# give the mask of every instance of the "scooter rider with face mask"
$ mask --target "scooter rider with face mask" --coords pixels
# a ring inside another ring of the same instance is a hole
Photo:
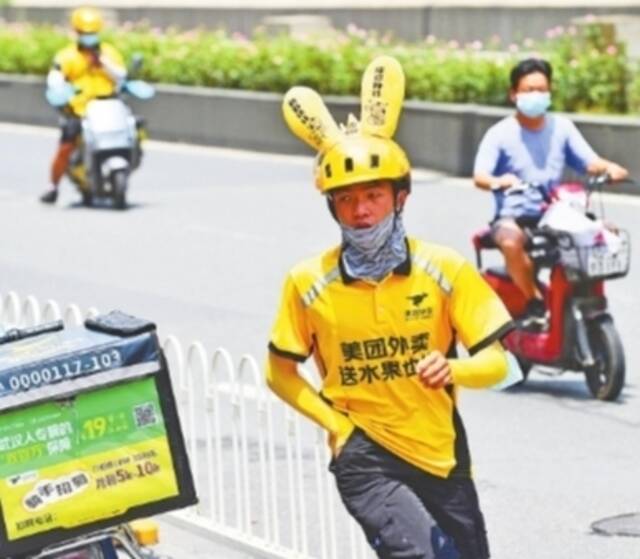
[[[531,58],[520,62],[511,70],[509,95],[516,108],[516,114],[505,118],[494,125],[487,131],[479,146],[474,165],[474,182],[479,188],[494,191],[497,200],[504,201],[504,191],[520,183],[540,184],[546,195],[561,181],[566,165],[580,174],[597,174],[608,173],[612,181],[624,180],[629,172],[619,165],[598,156],[572,122],[564,116],[547,112],[551,104],[552,67],[546,60]],[[507,215],[498,207],[492,226],[493,238],[504,256],[508,273],[529,301],[526,315],[534,320],[543,318],[546,310],[541,293],[535,282],[533,263],[524,249],[527,239],[522,225],[535,226],[545,208],[541,204],[539,209],[522,207],[522,215]]]
[[[319,152],[315,164],[316,186],[325,197],[342,234],[342,244],[295,266],[287,276],[277,317],[270,336],[267,383],[278,396],[327,431],[332,457],[330,466],[344,505],[362,528],[377,556],[389,559],[486,559],[489,555],[485,526],[471,474],[471,462],[464,428],[457,406],[458,386],[477,388],[492,386],[508,375],[508,360],[499,340],[511,329],[511,318],[496,295],[475,269],[455,251],[406,236],[401,215],[410,192],[410,164],[402,148],[392,140],[400,113],[404,94],[404,74],[396,59],[384,56],[371,62],[362,79],[361,123],[351,116],[346,127],[338,127],[317,93],[306,87],[294,87],[284,96],[284,116],[293,133]],[[323,383],[319,392],[300,375],[297,365],[313,355]],[[471,357],[455,358],[455,344],[459,341],[468,349]]]
[[[45,203],[54,203],[57,198],[59,183],[67,167],[77,139],[81,132],[80,118],[84,115],[87,103],[94,98],[113,95],[126,77],[126,68],[121,54],[111,45],[100,40],[99,34],[104,24],[103,17],[98,10],[88,7],[82,7],[74,10],[71,15],[71,26],[77,34],[77,41],[61,49],[55,56],[52,67],[47,77],[47,86],[49,90],[58,90],[66,86],[72,86],[75,93],[61,111],[61,126],[62,132],[59,146],[52,162],[50,174],[50,186],[40,199]]]

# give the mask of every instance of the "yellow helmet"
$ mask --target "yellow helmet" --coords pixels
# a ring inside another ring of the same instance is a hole
[[[318,189],[324,193],[334,189],[354,184],[384,179],[396,180],[405,177],[410,171],[410,165],[406,154],[393,140],[375,137],[354,136],[346,138],[334,146],[325,153],[318,156],[315,167],[315,182]]]
[[[317,92],[307,87],[293,87],[286,93],[283,103],[283,112],[286,121],[293,133],[319,152],[315,165],[315,184],[322,193],[353,184],[385,179],[395,180],[407,177],[410,172],[410,165],[404,150],[391,139],[396,129],[404,96],[404,74],[400,65],[393,57],[381,56],[372,61],[363,75],[361,94],[361,123],[350,114],[346,127],[337,125]]]
[[[73,11],[70,19],[71,25],[76,32],[81,33],[99,33],[103,27],[104,21],[101,12],[95,8],[89,7],[80,7]]]

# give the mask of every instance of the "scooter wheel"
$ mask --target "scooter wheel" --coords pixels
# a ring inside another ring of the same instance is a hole
[[[112,172],[111,179],[114,205],[116,209],[122,210],[126,209],[127,205],[126,197],[128,182],[128,173],[125,169]]]
[[[616,400],[620,394],[625,382],[625,363],[624,350],[617,330],[611,320],[592,322],[588,327],[589,341],[595,364],[585,370],[587,384],[592,395],[599,400],[610,401]]]

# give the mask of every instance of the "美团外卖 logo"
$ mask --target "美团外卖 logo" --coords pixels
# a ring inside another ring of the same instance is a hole
[[[405,310],[405,321],[423,320],[432,318],[433,312],[433,307],[429,306],[423,306],[424,301],[428,298],[428,293],[423,292],[412,295],[406,297],[411,303],[408,309]]]

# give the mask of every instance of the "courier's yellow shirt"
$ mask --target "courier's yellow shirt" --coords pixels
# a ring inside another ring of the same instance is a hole
[[[287,278],[278,315],[273,328],[269,347],[272,352],[302,362],[312,353],[323,376],[322,396],[379,444],[418,468],[438,476],[470,475],[470,459],[463,425],[456,408],[456,392],[454,387],[436,390],[424,388],[416,376],[416,365],[419,359],[435,348],[445,354],[451,353],[457,339],[472,353],[502,337],[511,328],[511,318],[501,301],[471,264],[453,250],[409,238],[407,260],[379,283],[350,278],[341,266],[339,246],[294,267]]]
[[[68,103],[76,116],[83,116],[85,112],[88,101],[101,96],[108,96],[114,93],[116,85],[113,80],[103,68],[90,65],[90,55],[79,49],[76,44],[71,44],[58,52],[54,59],[54,67],[58,68],[69,82],[81,91]],[[114,47],[107,43],[100,43],[100,54],[106,57],[114,64],[124,67],[124,62],[122,56]]]

